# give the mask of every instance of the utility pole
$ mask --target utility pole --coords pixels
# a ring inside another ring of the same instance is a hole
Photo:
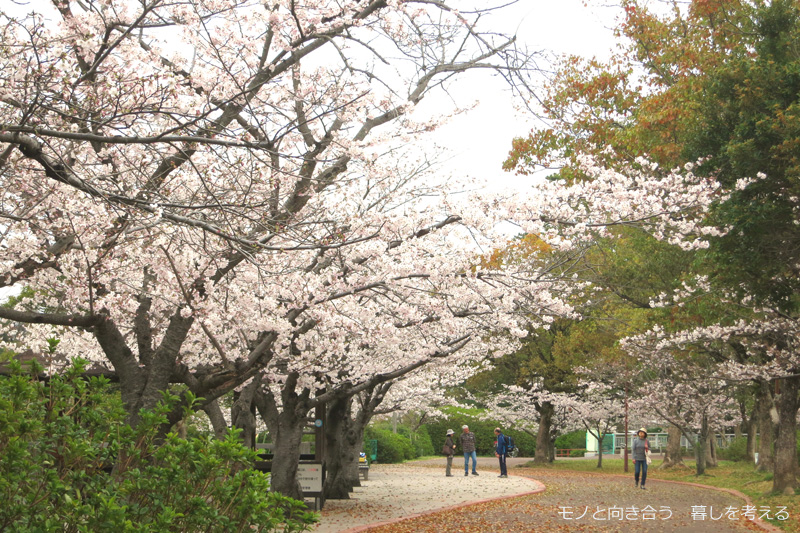
[[[626,382],[625,389],[625,419],[624,428],[625,434],[624,439],[624,472],[628,473],[628,436],[629,432],[628,427],[628,386]]]

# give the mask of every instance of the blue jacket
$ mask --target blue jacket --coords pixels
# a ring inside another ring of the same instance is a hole
[[[500,433],[497,437],[496,450],[495,450],[497,454],[503,455],[507,453],[506,438],[504,434]]]

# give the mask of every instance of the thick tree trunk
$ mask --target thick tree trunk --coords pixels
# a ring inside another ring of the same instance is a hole
[[[242,430],[240,437],[242,444],[246,447],[252,448],[255,446],[256,428],[256,411],[254,401],[256,393],[261,385],[260,376],[256,376],[252,381],[234,396],[235,399],[231,409],[231,417],[233,426]]]
[[[550,429],[554,410],[554,406],[549,402],[543,402],[538,410],[540,415],[539,426],[537,435],[536,448],[533,462],[536,464],[544,464],[550,462]]]
[[[759,382],[756,395],[757,405],[758,429],[759,436],[758,443],[758,451],[759,457],[757,467],[757,471],[766,472],[774,472],[774,456],[773,445],[775,438],[775,423],[777,420],[777,412],[774,405],[774,400],[772,392],[772,385],[765,381]]]
[[[747,458],[751,461],[753,461],[756,447],[756,429],[755,414],[753,413],[747,420],[742,422],[742,429],[746,434],[746,452]]]
[[[302,436],[307,423],[307,416],[312,407],[310,400],[311,390],[303,388],[299,395],[296,390],[298,374],[289,374],[282,387],[280,406],[269,389],[261,388],[255,398],[258,408],[269,428],[274,442],[270,490],[298,500],[303,500],[303,494],[297,476]]]
[[[390,381],[378,384],[362,392],[357,396],[359,408],[353,416],[353,397],[333,401],[328,404],[328,422],[326,434],[327,442],[326,464],[328,474],[324,488],[325,497],[331,499],[349,499],[349,491],[354,487],[360,486],[358,458],[363,446],[364,431],[389,390],[394,383]]]
[[[798,459],[797,454],[797,414],[799,405],[798,396],[800,389],[800,377],[791,377],[777,380],[776,403],[778,418],[777,436],[775,442],[775,456],[773,486],[773,492],[789,495],[793,495],[797,484]]]
[[[357,464],[360,449],[356,448],[359,441],[357,438],[351,413],[353,397],[349,396],[347,398],[337,399],[328,403],[327,425],[325,429],[326,441],[326,453],[325,460],[327,475],[323,490],[326,499],[349,499],[349,493],[353,490],[352,467],[356,467],[356,482],[358,477]]]
[[[700,433],[696,436],[693,444],[695,452],[696,464],[696,475],[700,476],[705,474],[706,464],[706,456],[707,442],[709,433],[709,429],[707,417],[703,414],[701,425]]]
[[[297,479],[301,441],[306,420],[306,413],[300,413],[293,409],[288,410],[284,409],[279,416],[277,422],[272,428],[272,433],[275,437],[271,475],[271,490],[299,500],[304,499],[300,484]]]
[[[706,439],[706,467],[718,467],[717,457],[716,432],[709,432],[709,433]]]
[[[294,412],[281,412],[278,423],[273,429],[273,435],[275,435],[271,475],[271,490],[299,500],[304,499],[300,484],[297,479],[297,474],[299,462],[299,451],[305,422],[305,414],[296,417]]]
[[[684,464],[681,448],[681,438],[682,434],[681,429],[673,424],[670,424],[668,428],[668,435],[666,452],[663,463],[659,468],[664,469],[681,466],[682,467],[686,467],[685,462]]]

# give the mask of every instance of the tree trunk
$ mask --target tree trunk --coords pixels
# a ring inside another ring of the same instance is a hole
[[[212,426],[216,438],[221,440],[224,439],[228,430],[228,426],[220,407],[217,399],[204,405],[202,409],[208,416]]]
[[[773,485],[773,492],[781,493],[787,495],[794,495],[797,484],[798,459],[797,454],[797,414],[799,405],[798,396],[800,389],[800,377],[795,376],[781,379],[776,381],[776,403],[778,418],[777,436],[775,442],[775,455]]]
[[[328,414],[326,466],[328,474],[324,489],[326,498],[335,499],[349,499],[349,491],[354,487],[360,486],[358,458],[363,446],[364,431],[392,385],[391,381],[378,384],[362,392],[357,396],[360,408],[353,416],[353,397],[333,401],[328,403]],[[349,487],[346,493],[342,489]]]
[[[256,392],[261,386],[260,375],[258,375],[245,387],[234,395],[235,399],[231,409],[231,418],[233,426],[241,430],[240,438],[244,447],[255,448],[256,426],[256,417],[254,401]]]
[[[756,395],[757,405],[758,429],[759,436],[758,443],[758,449],[759,457],[757,467],[757,471],[766,472],[774,472],[774,466],[773,444],[774,440],[775,422],[777,420],[777,413],[775,410],[771,384],[765,381],[760,381],[758,386]],[[773,413],[776,417],[773,421]]]
[[[716,432],[710,432],[706,440],[706,467],[718,467],[717,457]]]
[[[300,446],[304,430],[307,425],[307,416],[312,407],[310,400],[311,391],[305,387],[299,395],[295,390],[299,376],[295,373],[288,375],[282,387],[280,406],[269,388],[262,387],[256,395],[255,400],[274,440],[273,456],[270,483],[270,490],[303,501],[303,495],[297,475],[300,453]]]
[[[706,466],[706,452],[709,430],[707,417],[703,414],[700,433],[696,438],[694,444],[696,459],[696,476],[704,475]]]
[[[299,450],[305,423],[305,414],[296,417],[294,412],[281,412],[278,423],[272,430],[275,437],[271,475],[271,490],[302,501],[303,495],[300,484],[297,479],[297,474],[299,462]]]
[[[550,428],[554,411],[554,406],[549,402],[543,402],[538,410],[540,417],[534,459],[533,464],[544,464],[550,462]]]
[[[600,469],[602,468],[603,454],[603,442],[605,435],[598,427],[597,434],[590,432],[597,440],[598,460],[596,468]]]
[[[326,443],[326,450],[325,461],[327,474],[323,489],[325,499],[349,499],[349,493],[353,490],[352,467],[356,467],[356,482],[358,474],[357,468],[359,449],[355,448],[359,441],[355,434],[353,421],[351,417],[353,396],[347,397],[328,402],[327,424],[325,429]]]
[[[666,469],[679,466],[686,467],[685,463],[683,461],[681,446],[681,440],[682,434],[681,429],[673,424],[670,424],[668,428],[668,436],[666,452],[663,463],[659,468],[662,469]]]
[[[756,427],[755,413],[753,413],[746,422],[743,422],[742,427],[746,434],[746,454],[748,459],[752,462],[755,456],[754,456],[756,444]]]

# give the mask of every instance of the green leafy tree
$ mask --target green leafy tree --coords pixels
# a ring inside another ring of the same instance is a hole
[[[256,453],[242,446],[235,431],[222,440],[206,435],[183,440],[172,432],[162,439],[160,429],[177,398],[167,395],[155,411],[142,412],[142,422],[134,429],[124,423],[126,414],[118,394],[114,394],[105,378],[84,378],[85,363],[78,361],[65,373],[43,381],[37,377],[42,369],[36,365],[26,373],[18,362],[11,361],[8,376],[0,379],[0,501],[0,531],[31,532],[76,532],[105,531],[135,532],[256,531],[303,531],[317,519],[300,502],[269,491],[269,477],[252,469]]]

